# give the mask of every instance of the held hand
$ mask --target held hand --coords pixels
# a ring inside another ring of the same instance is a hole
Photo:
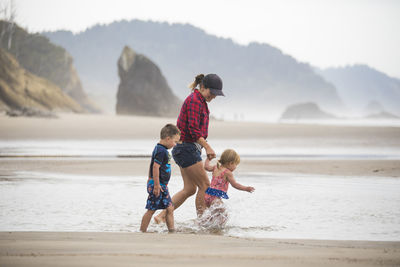
[[[250,186],[246,187],[246,191],[250,193],[252,193],[256,190],[254,189],[256,188]]]
[[[210,160],[213,160],[211,159],[216,158],[216,155],[213,149],[212,149],[209,145],[206,149],[207,158]]]

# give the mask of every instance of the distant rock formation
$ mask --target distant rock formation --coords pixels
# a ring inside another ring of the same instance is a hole
[[[386,111],[379,102],[375,101],[371,101],[366,107],[365,109],[365,113],[369,115],[365,116],[366,119],[400,119],[400,117],[396,115]]]
[[[390,113],[383,111],[381,111],[381,112],[373,114],[371,114],[365,117],[365,118],[370,119],[400,119],[400,117]]]
[[[281,120],[289,119],[292,120],[300,120],[304,119],[308,120],[317,119],[330,119],[337,118],[333,115],[325,112],[321,110],[317,104],[313,103],[302,103],[298,104],[295,104],[288,107],[287,108],[284,112],[281,117]]]
[[[134,20],[128,21],[124,20],[109,24],[95,25],[80,33],[73,33],[69,31],[61,31],[44,33],[51,41],[64,47],[73,55],[74,61],[86,90],[92,94],[96,93],[101,94],[107,99],[114,97],[119,79],[113,67],[123,48],[126,44],[152,59],[159,66],[176,96],[183,99],[190,93],[187,86],[198,73],[217,73],[223,80],[226,97],[218,97],[212,104],[212,112],[214,116],[234,119],[235,114],[243,114],[246,119],[278,119],[286,106],[296,103],[314,102],[325,110],[334,113],[343,109],[343,104],[336,91],[335,87],[316,73],[310,65],[300,62],[277,48],[267,44],[253,43],[246,45],[241,45],[231,40],[208,34],[203,30],[187,24],[175,24],[147,21]],[[111,108],[116,108],[114,103]]]
[[[118,88],[116,110],[116,114],[135,115],[158,116],[176,116],[178,113],[180,101],[172,92],[160,70],[154,63],[144,56],[136,53],[129,47],[125,46],[118,61],[118,71],[120,79],[120,83]]]
[[[23,68],[35,75],[47,79],[62,89],[67,94],[82,106],[83,111],[96,112],[101,111],[96,105],[89,100],[83,89],[77,73],[73,65],[73,60],[70,54],[64,48],[50,43],[47,37],[37,34],[31,34],[15,24],[12,31],[7,31],[10,27],[9,22],[0,20],[0,47],[4,49],[13,56]],[[10,47],[8,41],[11,38]]]
[[[58,117],[54,112],[50,111],[45,111],[34,108],[23,107],[22,109],[15,109],[6,111],[6,115],[10,116],[11,117],[32,117],[51,118],[58,118]]]
[[[387,75],[366,65],[355,65],[336,68],[330,68],[323,70],[315,70],[320,74],[328,81],[335,85],[336,88],[343,101],[350,109],[354,115],[363,116],[373,113],[377,113],[384,110],[397,115],[400,116],[400,79],[394,78]],[[367,110],[372,108],[376,111]],[[368,109],[366,110],[366,105]]]
[[[366,105],[365,109],[365,113],[368,114],[375,114],[380,113],[385,111],[383,107],[379,102],[375,101],[371,101]]]
[[[61,111],[84,112],[83,108],[73,99],[62,91],[58,86],[47,80],[37,76],[22,68],[12,55],[11,55],[1,48],[0,49],[0,109],[10,111],[10,114],[20,114],[11,112],[13,110],[19,110],[21,115],[26,114],[34,114],[31,112],[23,112],[28,110],[49,111]]]

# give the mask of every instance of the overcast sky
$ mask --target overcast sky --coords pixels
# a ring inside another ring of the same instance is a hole
[[[75,32],[83,31],[96,23],[109,23],[116,20],[127,19],[136,19],[184,23],[188,23],[203,29],[208,33],[232,39],[241,44],[247,44],[254,41],[267,43],[280,49],[300,61],[319,67],[343,66],[356,63],[365,64],[396,78],[400,78],[400,1],[396,0],[207,0],[198,1],[182,0],[19,0],[14,0],[17,11],[17,22],[31,31],[66,29]],[[10,0],[0,0],[3,4]]]

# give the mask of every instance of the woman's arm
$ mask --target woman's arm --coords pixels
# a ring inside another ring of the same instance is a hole
[[[206,152],[207,158],[211,160],[214,158],[216,158],[216,155],[214,151],[211,147],[203,137],[201,137],[197,140],[197,144],[198,143],[205,148]]]
[[[215,152],[207,142],[202,134],[202,129],[200,129],[201,115],[202,105],[201,101],[197,99],[192,98],[187,102],[186,107],[186,112],[188,119],[188,127],[190,134],[193,138],[198,143],[203,147],[205,148],[206,152],[207,158],[212,159],[216,157],[216,156]]]
[[[214,170],[215,166],[215,165],[212,166],[210,165],[211,161],[208,157],[205,161],[204,168],[206,170],[210,172],[212,172]]]
[[[255,188],[250,186],[246,186],[242,185],[235,180],[232,173],[229,171],[227,172],[226,173],[226,178],[229,183],[236,189],[249,192],[252,193],[255,189]]]

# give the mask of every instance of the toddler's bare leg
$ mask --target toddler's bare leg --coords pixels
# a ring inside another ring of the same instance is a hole
[[[147,210],[147,212],[143,215],[141,223],[140,230],[142,232],[146,232],[149,224],[153,215],[155,211],[156,210]]]
[[[214,225],[220,225],[222,228],[226,224],[228,219],[228,215],[224,204],[222,200],[218,198],[217,198],[212,202],[211,207],[212,210],[211,215],[213,222]]]
[[[175,206],[171,205],[166,209],[166,221],[167,227],[170,233],[175,231],[174,226],[174,207]]]

